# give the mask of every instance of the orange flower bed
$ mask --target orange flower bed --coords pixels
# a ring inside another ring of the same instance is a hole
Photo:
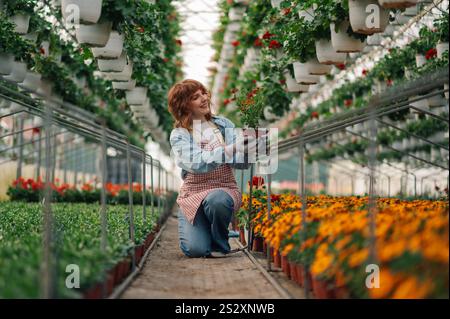
[[[375,224],[375,243],[371,252],[370,219],[367,209],[368,197],[344,197],[316,196],[308,197],[307,204],[306,226],[303,230],[301,211],[302,205],[298,196],[288,194],[278,195],[278,200],[272,201],[270,218],[267,213],[267,196],[261,194],[252,200],[256,207],[253,211],[252,225],[255,232],[263,236],[274,249],[294,262],[309,266],[312,276],[326,281],[337,287],[347,287],[353,297],[369,298],[448,298],[449,267],[449,230],[448,203],[444,201],[419,200],[407,201],[391,198],[382,198],[377,200]],[[365,283],[370,272],[365,268],[372,263],[379,267],[379,288],[368,288]],[[241,211],[248,209],[248,196],[245,194]]]

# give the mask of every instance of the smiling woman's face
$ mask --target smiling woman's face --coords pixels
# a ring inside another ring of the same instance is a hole
[[[202,120],[204,119],[206,115],[210,113],[210,106],[208,93],[199,89],[191,96],[190,103],[190,109],[192,113],[192,117],[193,119]]]

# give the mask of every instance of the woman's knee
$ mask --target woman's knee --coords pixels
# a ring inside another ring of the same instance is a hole
[[[208,208],[214,208],[215,211],[226,212],[230,213],[231,214],[233,209],[234,203],[232,197],[226,192],[222,190],[216,190],[207,195],[204,201],[204,205]]]
[[[209,255],[210,255],[211,251],[210,247],[203,243],[197,242],[199,243],[180,241],[180,248],[184,254],[188,257],[194,258],[205,257]]]

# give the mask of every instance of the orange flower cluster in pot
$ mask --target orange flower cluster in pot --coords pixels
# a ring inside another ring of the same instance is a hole
[[[269,245],[293,262],[308,266],[313,277],[327,282],[328,286],[345,287],[350,297],[369,298],[448,298],[449,274],[449,218],[448,202],[444,201],[417,200],[409,201],[392,198],[382,198],[377,200],[375,224],[375,245],[371,256],[370,243],[370,220],[368,212],[368,198],[355,196],[346,197],[314,196],[307,197],[307,211],[304,230],[302,225],[301,202],[299,196],[288,194],[276,195],[276,200],[272,200],[270,218],[267,213],[267,196],[257,196],[253,200],[256,213],[251,221],[255,232],[265,238]],[[376,267],[378,276],[372,285],[366,285],[372,273],[371,267]],[[244,198],[242,210],[248,209],[248,198]]]

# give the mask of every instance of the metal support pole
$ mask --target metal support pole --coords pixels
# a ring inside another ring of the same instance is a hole
[[[53,218],[51,208],[52,191],[51,184],[51,167],[52,163],[51,156],[51,144],[50,140],[51,136],[51,129],[52,113],[51,109],[48,105],[45,109],[45,143],[45,155],[46,153],[45,165],[46,169],[45,174],[45,185],[43,205],[43,248],[42,271],[41,294],[42,298],[47,299],[54,297],[53,259]]]
[[[66,143],[67,141],[66,135],[64,135],[63,138],[63,153],[61,161],[63,162],[63,180],[64,184],[67,184],[67,160],[68,156],[67,155],[67,151],[68,151]]]
[[[268,183],[267,190],[267,214],[268,220],[270,223],[271,215],[270,217],[271,211],[271,173],[267,174],[267,179]],[[271,271],[271,259],[270,248],[270,244],[266,243],[266,249],[267,249],[266,253],[267,261],[267,265],[268,271]]]
[[[248,232],[247,241],[248,247],[247,245],[247,250],[250,251],[252,246],[252,230],[251,226],[252,210],[253,187],[254,164],[252,163],[250,167],[250,187],[249,194],[248,213],[248,219],[247,228]]]
[[[107,219],[106,194],[107,172],[107,160],[106,137],[106,131],[105,124],[103,121],[102,126],[102,134],[101,153],[101,157],[100,164],[102,185],[101,194],[101,249],[102,253],[106,253],[107,245]],[[103,288],[103,297],[106,297],[107,293],[107,284],[105,283],[102,288]]]
[[[158,160],[158,213],[161,214],[161,164]]]
[[[388,176],[388,197],[392,196],[391,195],[391,178],[392,177]]]
[[[300,237],[302,241],[306,241],[306,222],[307,196],[305,190],[305,166],[304,159],[305,155],[304,142],[301,135],[299,141],[299,155],[298,178],[299,195],[302,201],[301,220]],[[309,266],[306,264],[304,264],[304,288],[305,298],[309,298],[309,294],[310,286],[309,278],[307,274],[309,273]]]
[[[129,217],[128,215],[129,223],[129,235],[130,239],[133,244],[132,252],[132,271],[134,271],[136,267],[136,258],[134,244],[135,246],[135,236],[133,206],[133,200],[132,177],[131,168],[130,145],[128,139],[127,142],[127,151],[126,149],[127,157],[127,171],[128,183],[129,191],[128,189],[129,197]]]
[[[20,132],[18,136],[19,140],[19,142],[18,142],[20,146],[19,149],[18,161],[17,166],[16,179],[17,179],[22,176],[22,170],[23,156],[24,140],[23,135],[24,119],[22,116],[19,120],[19,130]]]
[[[42,151],[42,140],[41,135],[42,129],[40,129],[38,137],[38,149],[36,174],[36,180],[39,180],[41,175]]]
[[[143,204],[142,202],[143,208],[143,224],[146,225],[146,182],[146,157],[145,150],[142,155],[143,156],[142,175],[142,193],[142,198]]]
[[[370,175],[369,176],[369,199],[368,203],[369,221],[369,249],[370,259],[371,263],[375,263],[376,259],[376,233],[375,235],[376,227],[376,211],[377,207],[375,189],[375,167],[376,163],[377,141],[377,129],[375,119],[375,115],[372,110],[370,114],[369,127],[369,159],[369,163],[368,163]]]
[[[154,177],[153,179],[154,175],[153,170],[154,166],[153,161],[153,157],[150,157],[150,166],[151,164],[150,174],[151,192],[151,215],[153,218],[154,214]]]

